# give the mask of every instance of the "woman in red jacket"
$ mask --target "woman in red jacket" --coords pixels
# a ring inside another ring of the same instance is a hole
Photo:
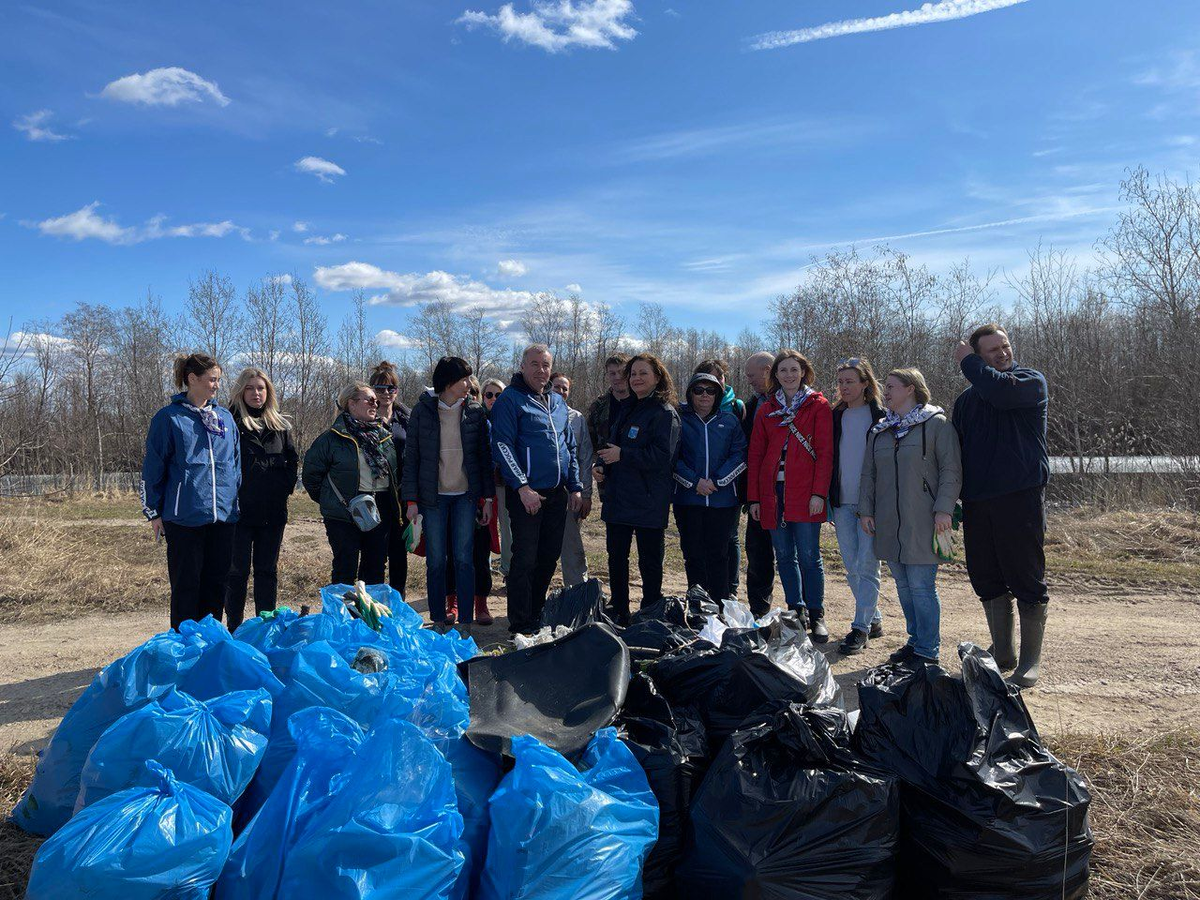
[[[749,446],[748,498],[751,516],[770,532],[776,555],[776,560],[788,607],[802,615],[807,608],[808,625],[813,641],[822,644],[829,639],[824,619],[824,574],[819,545],[820,527],[826,519],[826,503],[833,467],[832,411],[825,397],[811,388],[815,373],[809,361],[796,350],[784,350],[776,356],[770,372],[767,400],[758,406]]]

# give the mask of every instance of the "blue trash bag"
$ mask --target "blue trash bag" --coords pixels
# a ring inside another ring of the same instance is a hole
[[[237,691],[209,701],[200,701],[175,690],[118,720],[104,732],[92,749],[83,768],[76,812],[126,788],[146,784],[145,760],[153,759],[170,770],[176,779],[201,789],[231,806],[249,784],[266,749],[271,720],[272,700],[264,688],[253,691]]]
[[[385,716],[370,732],[329,804],[313,816],[285,861],[278,897],[319,897],[323,900],[382,900],[389,897],[410,900],[450,900],[465,859],[459,846],[464,824],[457,807],[451,765],[433,743],[412,724]]]
[[[464,828],[460,844],[465,862],[452,896],[453,900],[465,900],[476,896],[486,857],[490,821],[488,808],[489,800],[502,778],[502,763],[499,755],[480,750],[463,737],[454,740],[438,743],[439,747],[451,764],[459,813],[463,817]]]
[[[238,836],[216,887],[215,900],[268,900],[277,896],[285,859],[312,817],[329,803],[343,777],[349,770],[356,752],[364,739],[364,732],[354,721],[330,708],[316,707],[299,711],[291,717],[288,727],[297,749],[293,759],[263,806]]]
[[[421,629],[424,621],[420,614],[406,603],[398,591],[386,584],[366,585],[366,591],[372,599],[389,607],[392,613],[391,620],[400,630],[409,631]],[[347,592],[354,590],[354,586],[345,584],[331,584],[321,589],[322,613],[333,616],[340,620],[349,621],[353,618],[342,599]]]
[[[272,662],[284,686],[282,692],[276,697],[268,746],[253,780],[237,810],[239,826],[245,823],[264,803],[296,752],[296,746],[287,726],[291,716],[298,711],[312,707],[327,707],[337,710],[366,729],[375,721],[389,693],[389,677],[387,672],[368,674],[358,673],[331,644],[323,641],[285,651],[272,651]]]
[[[297,612],[286,606],[275,609],[268,617],[256,616],[245,620],[233,634],[234,638],[255,648],[264,653],[276,647],[278,641],[300,616]]]
[[[35,857],[26,896],[27,900],[178,900],[206,900],[230,852],[232,812],[227,805],[198,788],[176,780],[167,769],[152,760],[147,762],[154,785],[129,788],[89,806],[41,845]]]
[[[421,728],[424,734],[436,743],[458,738],[466,731],[470,720],[466,689],[454,666],[444,657],[437,655],[422,657],[392,653],[388,670],[382,674],[386,682],[389,699],[387,706],[395,717],[404,718]]]
[[[72,816],[79,791],[79,776],[89,751],[105,730],[117,720],[176,687],[199,699],[209,699],[232,691],[265,688],[273,694],[283,687],[272,675],[266,658],[246,645],[232,640],[223,626],[208,617],[203,622],[184,622],[179,633],[171,631],[156,635],[101,671],[62,719],[47,747],[41,752],[33,781],[11,816],[16,824],[31,833],[50,835]]]
[[[557,752],[528,735],[512,738],[515,768],[505,777],[490,800],[490,831],[486,864],[477,896],[482,900],[632,900],[642,897],[641,870],[658,834],[658,806],[644,773],[629,749],[618,739],[616,730],[610,727],[598,731],[583,754],[581,772]]]

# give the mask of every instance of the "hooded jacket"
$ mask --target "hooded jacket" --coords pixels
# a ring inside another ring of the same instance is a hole
[[[347,503],[359,494],[359,444],[352,436],[345,422],[346,413],[341,413],[328,430],[319,435],[305,454],[301,482],[309,496],[320,505],[321,517],[350,523],[352,519],[347,509],[330,486],[334,482]],[[397,461],[392,435],[389,430],[379,443],[391,473],[389,488],[396,495],[398,487],[395,476]]]
[[[604,466],[605,473],[602,516],[603,522],[645,528],[665,528],[668,523],[670,507],[674,491],[674,469],[681,431],[677,410],[653,395],[640,400],[633,394],[621,403],[608,437],[608,443],[621,449],[621,457],[616,463]]]
[[[881,560],[923,565],[938,564],[940,560],[932,549],[935,513],[952,514],[963,482],[958,439],[953,427],[940,412],[909,430],[902,439],[896,440],[894,428],[869,434],[859,492],[859,517],[875,517],[874,553]]]
[[[759,521],[763,529],[772,530],[778,526],[776,482],[780,459],[786,449],[784,488],[784,522],[818,523],[826,521],[828,502],[817,516],[810,515],[809,506],[812,495],[827,499],[833,467],[832,413],[824,395],[814,389],[805,399],[795,414],[793,425],[812,447],[814,455],[809,453],[779,416],[771,416],[782,407],[773,394],[758,406],[749,446],[747,497],[749,502],[761,504]]]
[[[438,486],[441,443],[441,427],[438,409],[439,397],[426,392],[418,400],[409,418],[403,470],[401,497],[404,502],[416,502],[421,507],[436,507],[438,503]],[[468,493],[473,503],[484,497],[495,497],[495,488],[490,451],[487,413],[479,402],[468,397],[464,400],[460,422],[464,469],[467,475]]]
[[[224,435],[214,435],[206,429],[198,413],[184,406],[186,391],[172,396],[170,404],[158,411],[152,419],[147,435],[141,482],[142,513],[150,520],[161,517],[164,521],[188,527],[195,527],[222,522],[237,522],[239,513],[238,494],[242,481],[241,444],[237,426],[229,410],[215,403],[211,404],[224,428]]]
[[[572,493],[582,492],[574,433],[570,427],[567,403],[557,392],[536,394],[520,373],[516,373],[494,404],[490,413],[492,457],[508,487],[515,491],[527,484],[536,491],[551,490],[563,484]]]
[[[747,467],[746,460],[747,440],[735,413],[720,408],[705,421],[689,405],[682,405],[679,410],[681,435],[674,475],[676,483],[674,501],[677,506],[702,506],[719,508],[739,505],[735,482]],[[696,485],[701,478],[711,479],[718,487],[716,493],[701,497],[696,491]]]
[[[240,522],[245,525],[260,526],[285,524],[288,518],[287,500],[296,488],[299,461],[290,430],[250,430],[239,421],[237,425],[241,442],[241,466],[242,478],[239,494]]]

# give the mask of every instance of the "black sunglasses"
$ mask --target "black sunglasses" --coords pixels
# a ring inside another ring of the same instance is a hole
[[[692,388],[692,394],[702,394],[712,396],[716,396],[718,393],[718,388],[714,386],[697,386]]]
[[[499,397],[501,393],[492,391],[484,392],[484,397],[488,399],[494,399]]]
[[[398,389],[397,386],[385,384],[375,384],[371,385],[372,389],[377,392],[385,392],[391,394],[396,393]]]
[[[837,361],[837,368],[851,368],[860,366],[862,363],[862,359],[857,357],[852,357],[848,358],[844,358]]]

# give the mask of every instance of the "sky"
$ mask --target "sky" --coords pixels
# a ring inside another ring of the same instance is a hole
[[[418,302],[435,299],[486,306],[499,323],[512,322],[535,292],[550,291],[610,304],[632,324],[640,301],[659,301],[675,323],[735,334],[762,321],[773,298],[797,286],[812,259],[831,250],[888,244],[940,273],[965,257],[980,269],[1018,270],[1039,240],[1087,261],[1119,211],[1118,185],[1127,166],[1187,175],[1200,147],[1200,4],[1186,0],[1141,5],[1122,0],[722,0],[348,0],[343,3],[10,2],[0,12],[0,319],[55,319],[81,301],[123,306],[155,292],[170,310],[181,310],[190,279],[211,268],[244,288],[266,276],[292,272],[313,284],[334,326],[362,288],[372,328],[403,336]]]

